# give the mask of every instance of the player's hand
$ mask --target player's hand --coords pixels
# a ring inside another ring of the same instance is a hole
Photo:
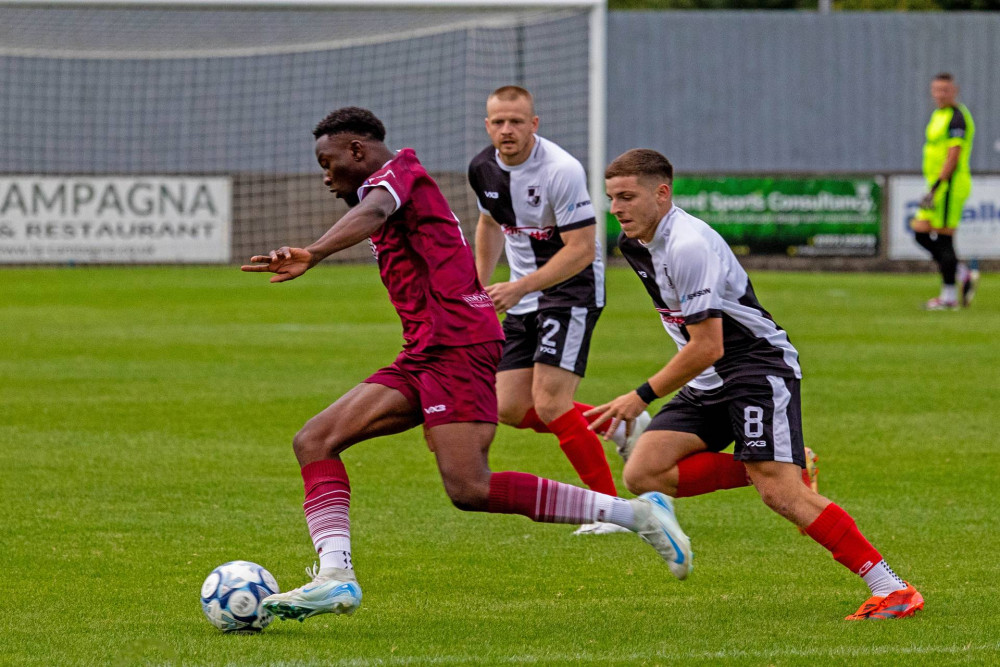
[[[495,309],[498,314],[502,314],[517,304],[526,293],[515,280],[514,282],[495,283],[486,287],[486,291],[494,303]]]
[[[646,409],[647,405],[634,390],[615,399],[610,402],[593,408],[585,412],[584,417],[589,418],[595,415],[599,415],[590,423],[589,430],[602,432],[606,440],[614,432],[622,421],[626,421],[626,431],[628,435],[634,420]],[[610,420],[610,425],[602,427],[608,420]]]
[[[270,282],[275,283],[294,279],[307,271],[314,263],[314,257],[307,249],[284,246],[276,250],[272,250],[268,255],[256,255],[250,258],[252,264],[240,266],[243,272],[269,272],[278,274],[270,278]]]
[[[921,200],[919,205],[921,209],[934,209],[934,203],[935,191],[930,191],[925,194]]]

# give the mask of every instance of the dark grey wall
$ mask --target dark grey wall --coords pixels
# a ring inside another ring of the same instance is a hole
[[[980,171],[1000,171],[1000,16],[990,14],[882,13],[688,12],[612,12],[609,21],[608,158],[638,145],[659,150],[686,172],[747,172],[770,171],[847,172],[919,171],[923,130],[933,107],[928,91],[930,78],[939,71],[952,71],[961,85],[961,98],[970,109],[978,126],[971,167]]]
[[[516,82],[531,88],[544,115],[544,134],[587,161],[587,16],[580,12],[525,12],[514,16],[489,11],[416,13],[408,23],[394,13],[350,10],[308,11],[153,9],[43,9],[0,6],[0,173],[317,173],[311,130],[328,111],[345,104],[369,107],[385,122],[391,147],[413,147],[429,170],[464,172],[470,158],[489,143],[483,124],[486,95],[498,86]],[[470,28],[472,18],[487,24]],[[412,38],[406,26],[419,31]]]
[[[420,16],[423,37],[394,42],[385,16],[348,18],[333,12],[146,10],[42,10],[0,6],[0,171],[11,173],[208,173],[315,174],[310,128],[331,108],[347,103],[368,106],[384,117],[393,147],[413,146],[431,171],[463,173],[469,158],[488,142],[482,124],[485,95],[497,85],[521,81],[535,92],[544,135],[559,142],[587,164],[587,18],[578,14],[565,23],[560,12],[525,16],[521,24],[469,29],[460,15],[454,29],[440,30],[445,14]],[[662,150],[684,172],[873,172],[918,170],[924,125],[932,108],[927,91],[930,77],[940,69],[955,73],[979,128],[972,160],[974,170],[1000,172],[1000,16],[984,14],[749,12],[662,12],[609,13],[607,156],[641,145]],[[356,39],[347,48],[315,47],[326,36]],[[87,54],[95,48],[115,57],[101,59]],[[236,50],[255,55],[218,56]]]

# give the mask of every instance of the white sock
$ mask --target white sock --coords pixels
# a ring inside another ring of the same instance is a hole
[[[353,566],[351,554],[350,541],[342,538],[333,538],[327,540],[319,545],[319,557],[320,569],[335,568],[353,570]]]
[[[616,441],[620,440],[624,442],[627,437],[627,422],[622,420],[616,428],[611,438]]]
[[[957,290],[956,285],[942,285],[940,299],[947,302],[953,302],[957,301]]]
[[[614,497],[608,512],[604,521],[618,525],[631,530],[634,529],[634,512],[631,503],[627,500],[622,498]]]
[[[869,587],[873,596],[886,596],[894,591],[906,589],[906,585],[893,571],[887,564],[885,560],[881,560],[866,573],[863,577],[864,581]]]

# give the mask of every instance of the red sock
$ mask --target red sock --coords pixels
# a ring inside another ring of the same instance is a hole
[[[350,524],[349,520],[350,488],[349,480],[343,462],[338,459],[328,459],[310,463],[301,469],[305,491],[305,501],[303,505],[311,537],[318,554],[322,557],[325,551],[338,550],[350,553]]]
[[[588,423],[577,409],[573,408],[554,420],[548,423],[548,427],[559,440],[560,446],[584,483],[593,490],[609,495],[616,496],[617,492],[601,441],[597,434],[588,429]]]
[[[575,409],[582,415],[586,412],[592,409],[594,406],[589,405],[578,402],[574,402]],[[591,417],[583,417],[588,421],[588,425],[594,421],[598,415],[595,415]]]
[[[549,427],[541,420],[533,407],[528,410],[521,422],[515,427],[521,429],[531,429],[541,433],[551,433]],[[595,415],[588,417],[583,414],[591,410],[594,406],[577,402],[574,403],[575,408],[587,422],[589,426],[599,415]]]
[[[582,415],[586,412],[593,409],[594,406],[577,402],[575,402],[574,405],[576,410]],[[585,416],[583,418],[588,422],[588,426],[596,420],[599,414],[595,414],[589,417]],[[600,435],[603,436],[607,426],[610,426],[610,421],[607,421],[602,427]]]
[[[740,461],[735,460],[732,454],[708,452],[700,452],[684,458],[677,465],[679,473],[676,498],[700,495],[719,490],[750,486],[745,465]]]
[[[859,531],[853,519],[842,508],[831,502],[806,529],[807,534],[831,552],[835,560],[853,572],[862,576],[883,559],[880,554]]]
[[[540,433],[549,433],[551,432],[548,426],[542,421],[533,407],[526,412],[526,413],[522,421],[515,427],[519,429],[531,429]]]

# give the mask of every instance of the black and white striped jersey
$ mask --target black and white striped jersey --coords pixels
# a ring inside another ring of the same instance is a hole
[[[768,376],[801,378],[798,354],[784,331],[758,301],[749,278],[722,237],[704,222],[674,206],[659,223],[652,241],[648,244],[620,235],[619,248],[650,294],[667,332],[680,350],[690,338],[685,325],[699,323],[711,317],[721,317],[723,321],[724,353],[720,359],[687,385],[698,390],[716,390],[733,379]]]
[[[595,225],[596,221],[584,169],[578,160],[556,144],[536,135],[532,153],[524,163],[511,167],[503,164],[492,145],[480,152],[470,163],[468,177],[477,198],[479,209],[501,225],[505,234],[505,249],[513,281],[537,270],[564,246],[560,233]],[[598,240],[594,261],[580,273],[559,284],[526,295],[509,313],[524,314],[551,307],[604,307],[604,269],[602,249]]]

